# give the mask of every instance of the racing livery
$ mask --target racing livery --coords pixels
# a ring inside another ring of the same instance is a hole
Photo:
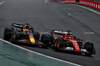
[[[27,24],[21,24],[13,23],[12,22],[11,27],[6,27],[4,30],[4,39],[12,42],[13,43],[21,43],[25,44],[25,43],[29,44],[38,45],[40,47],[51,47],[55,50],[60,50],[73,51],[83,53],[86,55],[90,56],[96,53],[95,51],[94,44],[91,42],[86,42],[84,45],[83,40],[84,39],[80,39],[73,35],[71,31],[70,30],[64,31],[66,32],[62,31],[52,30],[50,33],[52,34],[43,34],[40,39],[40,33],[35,31],[34,30],[30,25],[26,23]],[[55,37],[56,36],[59,35],[61,36]],[[54,35],[55,33],[55,36]]]
[[[60,50],[73,51],[83,53],[86,55],[90,56],[94,54],[95,54],[95,50],[94,46],[92,42],[85,42],[87,43],[83,44],[83,39],[75,38],[77,37],[71,34],[73,33],[69,30],[65,31],[67,32],[62,31],[58,31],[55,30],[51,31],[51,35],[47,34],[43,35],[45,36],[44,39],[48,38],[47,39],[49,40],[44,40],[45,42],[50,43],[52,47],[56,50]],[[55,37],[54,38],[54,34],[59,35],[61,36]]]
[[[21,24],[13,23],[12,22],[11,27],[6,27],[4,30],[4,39],[7,40],[8,40],[14,43],[16,42],[19,43],[25,43],[32,44],[36,45],[39,39],[40,35],[40,33],[39,32],[35,32],[33,28],[27,23],[25,24]]]

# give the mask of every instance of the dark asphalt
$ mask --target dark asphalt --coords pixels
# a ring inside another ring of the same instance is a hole
[[[21,46],[37,52],[54,57],[67,61],[68,61],[82,65],[87,66],[100,66],[100,33],[100,15],[97,14],[82,8],[74,5],[68,4],[57,4],[45,3],[45,0],[5,0],[5,3],[1,5],[0,6],[0,37],[3,38],[3,32],[4,28],[10,26],[12,22],[13,24],[14,22],[19,23],[29,23],[33,26],[35,30],[42,32],[48,32],[53,29],[61,30],[65,30],[70,29],[72,30],[73,34],[80,38],[84,39],[86,41],[92,41],[94,43],[96,50],[96,55],[94,55],[91,57],[90,57],[79,55],[68,53],[61,52],[57,52],[49,48],[50,49],[44,49],[32,47],[25,46]]]

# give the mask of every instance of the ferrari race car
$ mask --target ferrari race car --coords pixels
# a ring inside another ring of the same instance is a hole
[[[39,39],[40,35],[40,33],[39,32],[35,32],[33,28],[27,23],[25,24],[21,24],[13,23],[12,22],[11,27],[6,27],[4,30],[4,40],[7,40],[12,42],[13,43],[25,43],[32,44],[36,45]]]
[[[64,50],[69,51],[73,51],[81,53],[85,53],[83,54],[90,56],[94,54],[95,54],[95,50],[94,46],[92,42],[87,42],[84,44],[83,45],[83,40],[78,38],[75,38],[77,37],[71,34],[73,33],[69,30],[65,31],[67,32],[62,31],[58,31],[54,30],[52,32],[51,30],[51,35],[48,34],[44,34],[42,37],[42,42],[47,43],[53,47],[53,49],[58,50]],[[55,37],[54,38],[54,34],[59,35],[61,36]]]

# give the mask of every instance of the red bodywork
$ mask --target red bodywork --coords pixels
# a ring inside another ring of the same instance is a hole
[[[63,38],[66,42],[71,42],[73,44],[74,50],[66,49],[65,47],[64,49],[60,49],[61,50],[77,51],[78,52],[90,53],[86,51],[81,51],[81,50],[78,43],[78,42],[83,43],[83,40],[81,39],[78,40],[76,39],[76,36],[73,35],[71,34],[69,34],[69,32],[53,31],[51,33],[53,35],[53,34],[57,34],[57,35],[63,35],[58,37],[58,38]],[[58,45],[59,43],[58,44],[56,40],[57,38],[54,38],[54,41],[53,41],[55,45],[56,48],[56,45]],[[57,46],[58,48],[59,46]],[[56,43],[57,43],[57,44]]]
[[[79,44],[78,46],[78,41],[74,39],[76,38],[76,37],[72,35],[64,34],[66,35],[60,36],[58,37],[61,38],[62,38],[68,42],[71,42],[73,45],[76,51],[80,51]],[[80,42],[82,42],[81,39]]]

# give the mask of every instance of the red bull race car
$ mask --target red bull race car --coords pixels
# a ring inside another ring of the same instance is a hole
[[[8,40],[12,42],[13,43],[24,43],[37,45],[38,42],[40,37],[40,33],[35,31],[34,30],[30,25],[30,24],[27,23],[23,24],[12,23],[11,27],[6,27],[4,30],[4,40]]]
[[[52,46],[55,50],[62,50],[66,51],[64,50],[69,51],[73,51],[82,53],[86,55],[90,56],[96,53],[95,50],[94,46],[92,42],[85,42],[87,43],[83,44],[83,39],[75,38],[77,37],[71,34],[73,33],[69,30],[65,31],[67,32],[62,31],[58,31],[54,30],[52,32],[51,30],[51,35],[48,34],[44,34],[42,37],[42,42],[47,43]],[[54,38],[54,34],[59,35],[61,36],[55,37]]]

